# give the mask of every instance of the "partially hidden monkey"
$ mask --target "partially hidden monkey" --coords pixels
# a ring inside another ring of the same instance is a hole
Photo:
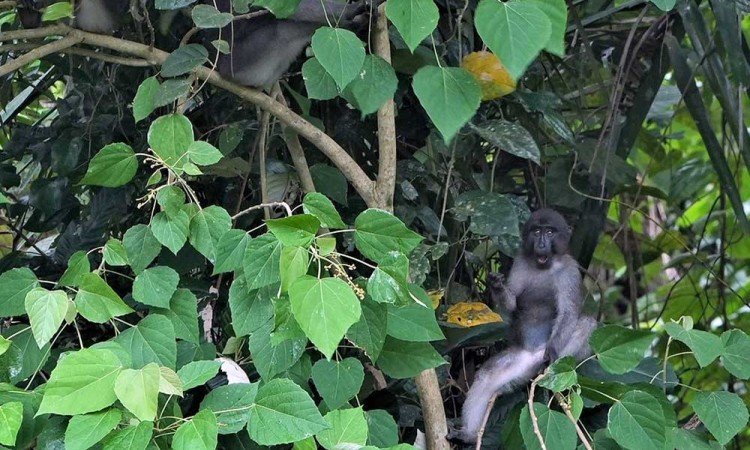
[[[597,324],[594,318],[582,315],[582,282],[577,263],[568,253],[570,234],[567,223],[560,214],[550,209],[541,209],[533,213],[523,229],[523,245],[522,254],[515,258],[506,284],[501,274],[493,273],[488,277],[488,286],[494,303],[502,302],[511,314],[511,334],[509,340],[509,348],[487,361],[477,373],[464,403],[462,413],[462,428],[457,436],[466,442],[475,442],[489,402],[493,395],[510,392],[519,385],[527,382],[549,362],[564,356],[573,356],[579,361],[589,356],[591,351],[587,340]]]
[[[130,0],[76,0],[75,7],[73,26],[91,32],[105,34],[112,34],[119,27],[122,16],[128,11]],[[17,13],[24,28],[36,28],[41,26],[42,9],[50,4],[50,0],[21,0],[18,4]]]

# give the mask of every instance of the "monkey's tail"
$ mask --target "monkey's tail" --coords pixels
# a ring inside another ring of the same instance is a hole
[[[517,386],[526,382],[540,370],[544,360],[545,347],[533,350],[528,350],[520,348],[509,348],[484,364],[477,374],[465,400],[462,411],[462,423],[461,438],[468,443],[475,442],[487,408],[495,393],[501,394],[510,392]]]

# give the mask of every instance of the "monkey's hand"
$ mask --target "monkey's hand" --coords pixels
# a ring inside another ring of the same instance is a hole
[[[505,276],[498,272],[490,272],[487,276],[487,285],[488,289],[495,290],[505,290]]]

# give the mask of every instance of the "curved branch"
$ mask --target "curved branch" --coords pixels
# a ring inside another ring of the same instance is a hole
[[[334,140],[319,129],[286,107],[259,90],[242,86],[225,79],[208,67],[199,67],[193,71],[200,78],[215,86],[230,92],[268,112],[309,141],[323,153],[344,175],[367,204],[374,203],[375,195],[374,190],[375,184],[349,154]],[[35,29],[4,32],[0,37],[0,41],[39,38],[56,35],[68,36],[80,42],[139,57],[154,65],[160,65],[170,53],[143,44],[114,37],[87,32],[59,24],[52,26]]]
[[[42,58],[48,55],[61,52],[81,42],[83,37],[70,35],[36,48],[1,66],[0,67],[0,77],[7,75],[34,61]]]

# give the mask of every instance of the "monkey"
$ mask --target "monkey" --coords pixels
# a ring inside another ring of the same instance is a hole
[[[501,274],[491,273],[488,277],[488,285],[493,301],[502,303],[511,314],[511,331],[508,348],[485,363],[478,372],[465,400],[462,411],[462,427],[457,437],[468,443],[475,442],[489,402],[495,393],[501,394],[511,392],[518,386],[528,381],[548,363],[565,356],[572,356],[580,362],[592,353],[587,339],[598,324],[594,318],[582,315],[582,283],[577,261],[567,252],[571,234],[565,219],[554,210],[545,208],[534,212],[523,228],[522,254],[514,259],[506,284]]]
[[[354,4],[349,4],[328,0],[301,0],[295,12],[286,19],[277,19],[271,13],[235,21],[221,30],[221,38],[229,42],[231,50],[229,54],[219,53],[217,69],[222,76],[243,85],[262,88],[267,87],[280,79],[309,43],[315,31],[320,27],[328,24],[354,28],[363,24],[364,0]],[[230,12],[230,0],[216,0],[217,8],[223,12]]]
[[[73,26],[89,32],[105,34],[111,34],[118,29],[122,15],[126,13],[129,6],[129,0],[77,0],[75,4],[75,10]],[[49,0],[21,0],[18,5],[17,12],[20,21],[24,28],[36,28],[41,26],[41,10],[50,4]]]

